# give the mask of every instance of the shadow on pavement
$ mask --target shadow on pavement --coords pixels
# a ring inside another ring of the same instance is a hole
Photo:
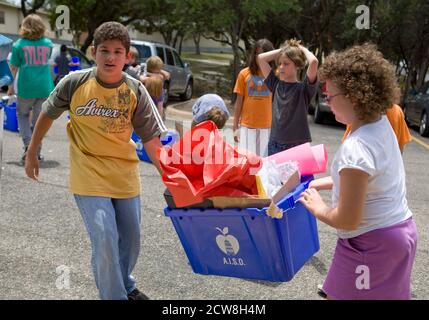
[[[314,256],[312,257],[311,258],[309,262],[307,262],[307,263],[316,269],[317,272],[322,275],[326,275],[327,273],[327,268],[324,262],[319,259],[318,257]]]
[[[43,169],[50,168],[55,168],[59,166],[60,164],[59,162],[51,160],[46,160],[44,161],[39,163],[39,167]],[[11,162],[6,162],[6,164],[9,164],[21,167],[24,167],[24,163],[23,163],[20,161],[9,161]]]
[[[250,282],[261,285],[274,288],[278,287],[284,283],[282,282],[273,282],[260,280],[242,279],[243,280],[249,282]]]

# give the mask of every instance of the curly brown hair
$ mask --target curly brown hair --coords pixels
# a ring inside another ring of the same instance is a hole
[[[292,39],[288,39],[290,40],[286,40],[282,47],[276,62],[278,66],[279,64],[279,59],[283,56],[285,56],[289,58],[295,64],[298,69],[300,69],[304,67],[306,63],[306,59],[305,55],[301,49],[300,50],[299,45],[301,45],[301,41],[300,40]]]
[[[45,26],[41,17],[36,14],[31,14],[24,18],[22,22],[19,33],[22,37],[31,40],[36,40],[42,38],[44,35],[46,30],[46,26]]]
[[[368,43],[361,45],[357,45],[343,51],[331,53],[325,60],[319,71],[319,74],[322,81],[331,80],[353,104],[359,119],[365,121],[371,119],[378,114],[384,114],[386,110],[399,100],[400,91],[395,74],[394,66],[387,60],[383,56],[374,44]]]
[[[109,40],[119,40],[123,45],[126,50],[126,53],[128,53],[130,49],[130,39],[128,31],[125,26],[118,22],[113,21],[109,21],[102,24],[95,30],[94,35],[94,46],[96,49],[103,42]]]

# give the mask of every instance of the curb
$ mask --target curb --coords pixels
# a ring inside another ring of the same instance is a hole
[[[189,120],[192,120],[192,112],[182,110],[178,110],[177,107],[180,106],[190,103],[192,100],[196,101],[197,99],[192,99],[184,102],[180,102],[168,105],[166,109],[167,109],[167,118],[172,116],[178,116],[186,118]],[[231,127],[233,126],[234,116],[232,115],[231,114],[225,125],[225,127]],[[170,118],[169,120],[175,120]]]

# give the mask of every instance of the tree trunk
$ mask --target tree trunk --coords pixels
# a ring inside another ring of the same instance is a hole
[[[89,46],[91,46],[94,39],[94,33],[97,27],[103,23],[105,21],[96,22],[98,21],[90,21],[87,25],[88,34],[81,48],[81,52],[82,51],[85,53]]]
[[[74,33],[73,31],[73,35],[72,42],[74,47],[78,47],[80,44],[80,40],[81,32],[79,31],[75,31]]]
[[[21,0],[21,10],[24,17],[24,18],[28,15],[25,3],[26,3],[26,0]]]
[[[193,38],[195,46],[195,52],[198,56],[199,55],[201,54],[200,47],[201,34],[199,33],[193,33]]]
[[[24,18],[29,15],[34,13],[42,7],[44,6],[45,0],[35,0],[32,5],[32,7],[28,10],[27,11],[26,2],[28,1],[24,0],[21,0],[21,10],[24,17]]]
[[[161,34],[164,40],[165,44],[172,46],[172,42],[173,38],[172,31],[167,28],[167,30],[164,30],[162,27],[159,31]]]
[[[177,42],[180,35],[178,31],[173,30],[171,33],[172,35],[172,42],[171,46],[175,48],[177,48]]]
[[[235,99],[236,97],[233,92],[233,88],[234,88],[238,73],[239,73],[240,59],[239,45],[238,43],[239,39],[237,39],[236,34],[232,33],[231,36],[232,47],[234,59],[233,60],[231,86],[231,102],[235,104]]]
[[[80,49],[81,51],[85,53],[88,48],[92,43],[94,38],[94,32],[95,30],[91,31],[88,31],[88,35]]]
[[[417,79],[417,83],[416,85],[418,90],[421,91],[424,86],[425,82],[425,78],[428,70],[429,65],[429,61],[424,61],[419,67],[418,75]]]
[[[233,69],[231,83],[231,103],[235,103],[236,96],[233,92],[233,88],[234,88],[237,77],[240,70],[240,52],[241,50],[244,56],[246,54],[245,49],[240,48],[239,42],[243,34],[244,27],[245,27],[248,16],[246,15],[240,19],[236,23],[232,23],[230,35],[231,39],[233,54],[234,57],[233,62]]]
[[[178,52],[180,56],[182,52],[182,48],[184,37],[184,36],[181,36],[180,39],[178,51]]]

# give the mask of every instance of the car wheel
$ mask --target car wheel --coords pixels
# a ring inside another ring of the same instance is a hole
[[[324,121],[324,114],[320,109],[319,104],[316,104],[315,110],[314,113],[314,122],[320,124],[322,124]]]
[[[186,100],[190,100],[192,98],[193,90],[193,83],[191,79],[190,81],[188,81],[186,88],[184,93],[180,95],[181,100],[186,101]]]
[[[429,135],[429,118],[427,112],[424,111],[423,113],[420,121],[419,132],[422,136],[428,137]]]

